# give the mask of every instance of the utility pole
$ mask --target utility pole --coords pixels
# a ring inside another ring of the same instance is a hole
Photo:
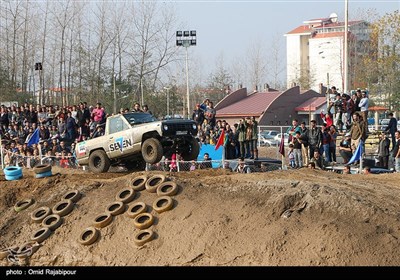
[[[348,93],[348,0],[345,0],[345,26],[344,30],[345,34],[344,35],[344,78],[343,93]]]
[[[170,87],[164,87],[164,88],[167,92],[167,116],[170,116],[170,97],[169,93]]]
[[[189,76],[188,55],[188,47],[197,45],[197,41],[196,38],[197,34],[195,30],[190,30],[192,31],[177,31],[176,34],[176,46],[181,46],[185,47],[186,51],[186,95],[187,99],[186,103],[187,107],[187,118],[190,118],[190,111],[191,113],[190,102],[189,81]],[[185,109],[183,107],[183,115],[185,118],[186,114]]]
[[[117,110],[117,104],[116,89],[116,84],[115,75],[113,72],[113,95],[114,99],[113,108],[113,113],[116,114]]]

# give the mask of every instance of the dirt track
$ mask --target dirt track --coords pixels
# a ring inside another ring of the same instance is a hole
[[[115,195],[140,173],[133,174],[121,173],[94,174],[53,168],[53,173],[59,172],[63,174],[36,180],[32,171],[24,172],[24,179],[16,181],[5,181],[4,176],[0,176],[0,237],[0,247],[20,245],[28,241],[33,231],[41,227],[30,220],[30,213],[39,206],[54,206],[67,190],[77,189],[84,194],[70,214],[66,216],[64,222],[41,246],[29,259],[29,265],[64,266],[102,265],[106,266],[121,265],[175,265],[180,266],[203,265],[262,265],[400,265],[399,245],[400,231],[400,174],[374,175],[346,175],[306,169],[247,174],[238,174],[217,170],[203,170],[170,174],[163,173],[179,184],[179,192],[174,198],[175,202],[173,210],[161,214],[151,211],[157,219],[152,227],[156,233],[156,239],[139,248],[133,243],[133,236],[138,230],[134,228],[132,219],[123,214],[115,217],[110,225],[100,230],[101,238],[91,246],[80,245],[77,241],[82,230],[92,224],[94,217],[104,212],[107,205],[115,200]],[[13,208],[15,202],[25,198],[33,198],[37,201],[26,210],[16,213]],[[133,202],[142,201],[150,206],[157,196],[142,190]],[[0,260],[0,266],[11,265],[7,260]],[[152,171],[149,175],[161,173]]]

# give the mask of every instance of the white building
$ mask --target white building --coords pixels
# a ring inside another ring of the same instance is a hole
[[[309,84],[310,88],[316,91],[320,91],[320,84],[327,86],[336,86],[341,91],[344,87],[344,22],[338,22],[336,13],[332,13],[329,18],[314,19],[303,22],[304,24],[285,34],[287,41],[287,86],[288,88],[296,84]],[[368,24],[364,21],[349,21],[348,26],[349,33],[348,56],[349,65],[348,72],[349,73],[348,82],[349,88],[353,88],[354,66],[355,62],[358,57],[365,52],[366,47],[366,43],[369,39]]]

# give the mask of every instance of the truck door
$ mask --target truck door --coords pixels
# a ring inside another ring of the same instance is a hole
[[[108,154],[110,158],[114,158],[119,156],[123,153],[129,153],[129,151],[133,146],[133,141],[132,137],[128,131],[130,127],[126,120],[120,115],[113,117],[109,117],[107,125],[108,133],[107,138],[108,136],[108,141],[107,146]]]

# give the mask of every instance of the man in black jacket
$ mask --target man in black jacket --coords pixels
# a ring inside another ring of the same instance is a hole
[[[393,113],[389,113],[388,116],[390,119],[389,123],[385,130],[385,131],[389,131],[391,135],[392,141],[392,151],[396,143],[395,137],[395,133],[397,130],[397,122],[396,118],[393,115]]]
[[[314,156],[314,151],[319,151],[319,146],[320,148],[322,138],[322,134],[320,129],[316,127],[316,122],[315,120],[311,120],[311,126],[308,130],[307,136],[308,136],[309,153],[310,159]]]

